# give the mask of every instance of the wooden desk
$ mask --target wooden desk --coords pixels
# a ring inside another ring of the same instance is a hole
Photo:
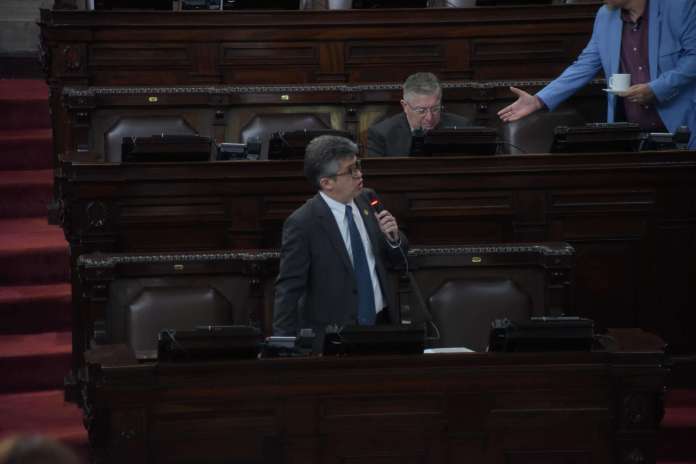
[[[625,351],[584,353],[490,354],[461,354],[385,357],[271,359],[193,364],[132,364],[120,349],[108,346],[89,353],[84,403],[90,442],[98,462],[109,463],[365,463],[471,463],[551,464],[654,463],[656,431],[662,416],[662,398],[666,373],[659,339],[630,330],[612,334],[619,339],[632,338],[634,346]]]
[[[96,11],[41,10],[41,55],[49,85],[55,159],[83,159],[76,150],[98,151],[103,131],[116,121],[115,115],[171,111],[172,104],[200,133],[235,142],[237,118],[244,123],[250,107],[303,105],[317,113],[327,98],[303,95],[293,88],[304,84],[332,86],[329,103],[338,105],[334,127],[349,129],[361,137],[373,117],[384,115],[369,104],[388,99],[397,110],[400,93],[396,89],[408,75],[420,71],[433,71],[445,82],[462,81],[497,82],[507,102],[513,98],[507,87],[513,84],[534,92],[540,83],[529,85],[524,81],[552,79],[577,57],[588,41],[598,4],[587,4],[476,8],[303,11],[228,11],[224,12]],[[471,115],[485,123],[503,101],[493,103],[490,88],[472,88]],[[94,97],[70,99],[68,110],[64,106],[63,88],[85,89],[90,87],[98,91],[110,86],[114,92],[103,107],[94,107]],[[599,116],[587,121],[601,121],[604,116],[604,95],[598,86],[593,94]],[[347,93],[343,85],[378,84],[371,93],[360,89]],[[270,84],[290,87],[280,92],[287,100],[266,89]],[[195,96],[212,87],[214,92],[197,103]],[[257,87],[256,91],[231,92],[230,87]],[[453,103],[452,92],[445,91],[446,105]],[[471,113],[452,104],[448,111]],[[379,84],[392,83],[394,88],[380,89]],[[145,91],[141,99],[133,89]],[[122,107],[139,104],[140,109]]]
[[[211,288],[225,301],[232,317],[224,324],[254,325],[267,336],[272,334],[274,284],[278,271],[279,252],[275,250],[215,251],[181,253],[96,253],[80,255],[76,272],[79,285],[73,307],[73,373],[84,365],[84,352],[96,343],[124,343],[131,328],[127,328],[128,306],[147,289],[157,288],[166,291],[176,288]],[[408,254],[409,270],[424,300],[454,291],[464,282],[475,283],[504,279],[529,298],[531,305],[528,317],[574,315],[573,300],[574,250],[566,244],[545,243],[541,244],[501,244],[481,246],[411,248]],[[389,290],[395,292],[389,297],[399,306],[400,324],[423,324],[426,316],[410,280],[402,269],[388,269]],[[468,332],[475,330],[486,337],[489,326],[487,319],[474,317],[477,308],[471,308],[472,319],[478,319],[468,325]],[[467,311],[467,304],[455,304],[451,311]],[[457,327],[441,327],[441,334],[456,332]],[[430,309],[437,324],[442,313]]]
[[[696,248],[692,245],[696,230],[696,152],[672,152],[601,154],[500,156],[494,157],[365,159],[366,185],[376,189],[388,209],[394,213],[413,245],[453,246],[476,243],[568,242],[576,249],[576,278],[575,311],[604,327],[639,327],[655,332],[676,349],[696,353],[695,341],[684,328],[696,325],[694,282],[696,274]],[[61,221],[71,248],[74,279],[77,274],[76,260],[84,253],[278,248],[283,220],[312,194],[298,161],[239,162],[222,163],[138,164],[64,163],[56,184]],[[80,296],[79,283],[74,281],[73,294]]]

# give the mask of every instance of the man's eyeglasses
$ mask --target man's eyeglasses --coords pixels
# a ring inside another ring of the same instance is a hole
[[[404,100],[409,109],[415,113],[420,116],[425,116],[429,112],[434,115],[442,112],[445,106],[441,104],[430,107],[413,107],[408,101]]]
[[[348,175],[354,178],[357,178],[361,175],[358,173],[362,173],[361,160],[357,160],[348,167],[346,171],[337,173],[331,177],[336,177]]]

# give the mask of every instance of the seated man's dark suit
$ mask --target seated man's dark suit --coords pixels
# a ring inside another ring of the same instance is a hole
[[[311,328],[320,333],[328,324],[342,325],[357,324],[358,300],[357,284],[352,264],[335,219],[329,207],[318,193],[288,217],[283,228],[281,259],[275,290],[273,334],[293,336],[302,328]],[[364,189],[354,200],[363,218],[375,258],[377,273],[388,310],[390,323],[400,323],[400,312],[394,299],[395,295],[389,288],[385,260],[400,264],[408,247],[406,237],[400,233],[402,250],[390,247],[387,243],[368,200],[368,190]]]
[[[412,136],[412,132],[405,114],[402,112],[371,126],[368,130],[368,137],[367,152],[368,156],[408,156],[411,150]],[[437,129],[471,126],[471,122],[462,116],[450,113],[442,113]]]

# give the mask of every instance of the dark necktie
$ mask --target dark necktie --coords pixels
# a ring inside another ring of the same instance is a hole
[[[353,260],[353,264],[358,288],[358,321],[360,325],[374,325],[376,318],[373,286],[368,265],[366,254],[361,237],[353,217],[351,205],[346,205],[346,216],[348,223]]]

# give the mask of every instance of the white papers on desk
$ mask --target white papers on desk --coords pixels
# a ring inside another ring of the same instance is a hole
[[[465,347],[447,347],[445,348],[434,348],[424,349],[424,354],[430,354],[451,353],[475,353],[475,351]]]

